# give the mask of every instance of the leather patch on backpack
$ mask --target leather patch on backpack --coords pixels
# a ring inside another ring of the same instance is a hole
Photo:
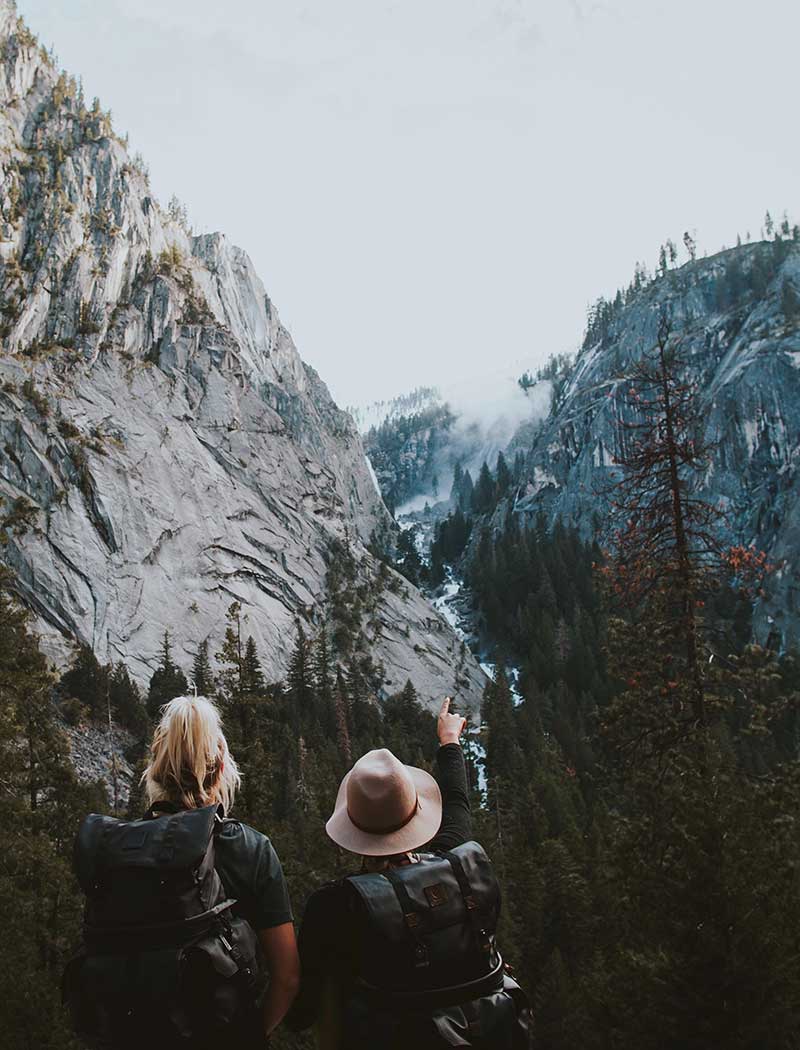
[[[121,848],[125,851],[140,849],[146,841],[148,836],[147,829],[132,828],[125,833],[122,839]]]
[[[439,883],[430,886],[424,887],[424,892],[430,907],[435,908],[446,903],[448,899],[447,886],[443,883]]]

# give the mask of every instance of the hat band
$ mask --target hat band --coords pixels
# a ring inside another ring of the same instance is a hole
[[[390,827],[372,828],[368,827],[358,822],[352,815],[348,807],[347,811],[348,817],[353,825],[359,830],[367,834],[378,835],[386,835],[394,833],[400,830],[408,825],[416,815],[421,808],[419,797],[418,795],[415,804],[411,811],[405,819],[399,823]]]

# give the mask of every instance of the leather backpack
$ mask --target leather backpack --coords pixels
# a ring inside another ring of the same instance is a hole
[[[500,908],[500,890],[490,862],[481,845],[470,841],[446,853],[421,855],[416,863],[390,868],[383,873],[355,875],[346,880],[355,896],[355,909],[360,915],[360,971],[343,1013],[345,1047],[402,1045],[416,1039],[418,1047],[454,1045],[514,1050],[529,1045],[529,1008],[523,992],[509,974],[496,945],[496,931]]]
[[[76,1032],[92,1048],[204,1045],[257,1026],[255,1004],[261,981],[256,935],[248,923],[231,912],[236,901],[228,898],[215,867],[215,837],[224,822],[221,806],[164,813],[153,810],[143,819],[129,822],[91,813],[82,824],[75,843],[75,870],[86,899],[82,946],[65,971],[62,991]]]

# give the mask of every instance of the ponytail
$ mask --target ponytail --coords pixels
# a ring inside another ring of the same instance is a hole
[[[227,813],[232,808],[236,791],[240,784],[241,776],[227,746],[219,713],[214,704],[206,698],[180,696],[163,706],[161,719],[154,732],[150,753],[150,761],[142,777],[149,805],[159,801],[171,801],[185,808],[194,808],[220,802]]]

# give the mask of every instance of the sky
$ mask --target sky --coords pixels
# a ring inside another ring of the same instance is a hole
[[[248,251],[303,358],[317,369],[341,405],[359,404],[523,361],[535,364],[580,344],[588,303],[628,283],[638,260],[654,268],[660,243],[693,232],[703,254],[759,232],[765,211],[799,220],[800,137],[796,131],[796,43],[800,36],[800,4],[789,0],[231,0],[17,0],[20,13],[67,70],[83,77],[85,93],[113,111],[115,129],[146,157],[155,194],[165,203],[174,192],[185,205],[196,232],[221,230]]]

